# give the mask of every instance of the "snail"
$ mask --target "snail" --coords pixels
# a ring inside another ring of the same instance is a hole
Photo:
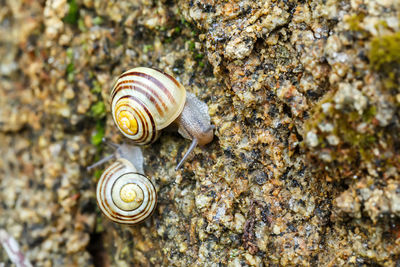
[[[143,145],[151,143],[155,141],[159,135],[160,131],[173,123],[177,124],[179,133],[185,138],[193,140],[190,147],[176,167],[176,171],[183,164],[189,155],[197,145],[204,145],[212,141],[214,126],[210,124],[210,118],[207,105],[203,102],[196,98],[195,94],[187,93],[182,84],[178,82],[175,78],[159,70],[145,67],[137,67],[129,70],[120,75],[116,81],[111,91],[110,100],[113,119],[120,132],[138,145]]]
[[[104,141],[114,148],[115,153],[101,160],[87,168],[89,170],[98,166],[115,157],[116,161],[112,164],[104,171],[99,180],[97,185],[96,194],[97,202],[99,207],[105,216],[115,222],[123,224],[136,224],[141,222],[150,216],[156,207],[157,197],[155,188],[151,181],[143,174],[143,157],[141,149],[136,146],[131,146],[126,144],[118,145]]]

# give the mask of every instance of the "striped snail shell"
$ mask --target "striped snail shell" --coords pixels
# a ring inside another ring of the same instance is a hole
[[[142,145],[154,142],[159,135],[159,131],[174,122],[178,125],[178,132],[184,137],[192,140],[192,144],[176,168],[178,169],[198,144],[204,145],[212,141],[214,126],[211,125],[207,105],[203,102],[197,99],[195,95],[186,92],[185,88],[173,77],[161,71],[155,69],[143,67],[131,69],[123,73],[116,81],[111,91],[111,108],[114,121],[121,133],[137,144]]]
[[[143,156],[140,148],[123,144],[122,146],[112,145],[118,147],[113,157],[117,158],[115,162],[104,171],[99,180],[97,185],[96,194],[97,202],[100,209],[106,217],[117,223],[134,225],[141,222],[150,216],[156,207],[157,197],[156,191],[154,186],[151,182],[143,173]],[[110,158],[107,158],[89,167],[92,168],[101,164]]]
[[[141,145],[151,143],[156,139],[160,130],[166,127],[178,117],[184,108],[186,93],[185,88],[171,76],[155,69],[141,67],[130,70],[122,74],[116,82],[111,92],[111,106],[113,118],[119,130],[127,137],[136,143]]]

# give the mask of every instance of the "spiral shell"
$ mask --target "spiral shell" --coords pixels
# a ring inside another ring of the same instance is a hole
[[[155,141],[160,130],[164,128],[174,121],[180,114],[184,107],[186,99],[186,93],[185,89],[176,79],[169,75],[158,70],[144,67],[139,67],[128,70],[119,77],[115,83],[111,91],[111,106],[113,118],[118,128],[124,135],[132,140],[137,144],[147,144]]]
[[[116,222],[124,224],[135,224],[143,221],[151,215],[155,208],[157,200],[157,195],[154,186],[148,178],[141,174],[136,172],[135,167],[127,159],[119,158],[109,167],[105,170],[98,182],[96,193],[98,205],[103,213],[110,219]]]

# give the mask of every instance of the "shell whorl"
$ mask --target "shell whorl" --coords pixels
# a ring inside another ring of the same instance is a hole
[[[138,144],[145,144],[152,143],[158,137],[158,131],[164,128],[174,121],[182,111],[186,100],[186,90],[176,79],[169,75],[158,70],[144,67],[140,67],[131,69],[122,74],[115,83],[111,91],[111,106],[114,121],[121,132],[126,136]]]
[[[157,195],[154,186],[148,178],[143,175],[136,172],[136,170],[130,162],[124,158],[120,158],[104,171],[104,172],[98,182],[96,191],[97,201],[98,205],[103,213],[110,219],[116,222],[124,224],[133,224],[140,223],[151,215],[155,208],[157,200]]]

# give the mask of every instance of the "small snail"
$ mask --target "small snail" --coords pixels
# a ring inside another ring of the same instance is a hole
[[[178,125],[178,131],[184,138],[193,140],[190,147],[175,169],[180,167],[197,145],[204,145],[212,141],[214,127],[210,123],[210,118],[207,105],[203,102],[197,99],[195,95],[186,92],[185,88],[173,77],[161,71],[155,69],[143,67],[131,69],[123,73],[116,81],[111,91],[111,108],[114,121],[121,133],[130,139],[135,143],[141,145],[152,143],[157,139],[160,131],[169,125],[174,122]]]
[[[136,224],[142,222],[151,215],[155,208],[157,200],[156,190],[151,182],[147,177],[143,175],[143,156],[140,148],[135,146],[130,146],[126,144],[118,145],[107,143],[117,149],[115,153],[94,164],[87,169],[89,170],[100,165],[114,157],[116,158],[116,161],[104,171],[99,180],[97,185],[96,194],[97,202],[99,207],[105,216],[115,222],[123,224]]]

